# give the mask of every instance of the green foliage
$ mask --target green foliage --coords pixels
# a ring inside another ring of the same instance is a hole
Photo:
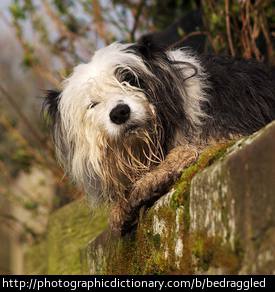
[[[58,11],[60,14],[64,14],[65,15],[69,13],[69,8],[74,7],[75,3],[75,1],[71,0],[54,0],[53,3],[56,7]]]
[[[11,15],[12,13],[13,18],[17,20],[22,19],[26,19],[26,14],[24,9],[20,4],[18,0],[14,0],[12,4],[11,4],[9,8]]]
[[[50,44],[49,32],[48,31],[46,26],[45,21],[44,19],[39,17],[35,15],[33,18],[33,25],[35,29],[36,29],[39,34],[40,40],[47,46],[51,45]]]
[[[21,170],[28,171],[31,165],[32,160],[33,158],[26,150],[22,148],[17,148],[19,149],[15,149],[11,156],[11,163]]]
[[[23,66],[27,68],[31,68],[33,66],[38,63],[38,57],[35,55],[33,47],[29,44],[25,44],[26,48],[24,52],[22,63]]]
[[[31,201],[29,201],[24,204],[24,208],[28,210],[36,210],[38,208],[39,204],[37,202]]]

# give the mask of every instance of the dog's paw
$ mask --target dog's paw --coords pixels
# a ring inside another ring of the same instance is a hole
[[[159,198],[163,195],[168,192],[171,186],[179,176],[181,173],[172,171],[168,172],[162,170],[158,170],[147,174],[135,183],[130,193],[130,196],[128,202],[131,209],[136,211],[133,213],[138,213],[138,209],[143,206],[149,207]]]
[[[135,182],[127,197],[129,198],[127,200],[122,200],[113,207],[111,214],[110,224],[113,231],[118,234],[123,235],[129,232],[137,225],[140,210],[143,206],[145,210],[153,205],[155,201],[168,192],[173,184],[179,177],[183,168],[188,166],[197,159],[197,153],[196,149],[183,147],[177,147],[168,155],[166,160],[158,167],[145,175]]]
[[[135,183],[130,193],[129,194],[129,198],[127,202],[119,203],[115,205],[112,211],[110,224],[113,231],[117,234],[124,235],[132,230],[137,226],[140,210],[143,206],[145,210],[146,209],[153,205],[154,202],[168,191],[170,186],[174,182],[177,177],[175,173],[156,172],[152,173],[149,173]]]

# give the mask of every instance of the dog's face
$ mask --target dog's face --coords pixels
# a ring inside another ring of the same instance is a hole
[[[63,166],[74,178],[89,190],[97,180],[104,192],[112,191],[111,200],[115,193],[125,193],[129,185],[141,175],[163,159],[174,139],[178,130],[191,127],[190,118],[184,107],[186,91],[180,83],[184,82],[184,77],[192,75],[197,70],[194,65],[185,67],[184,72],[175,58],[176,54],[150,49],[143,45],[115,43],[105,48],[101,49],[95,53],[90,63],[78,65],[69,78],[63,82],[63,92],[50,92],[47,99],[48,111],[53,118],[54,138],[57,148],[57,154]],[[185,65],[188,63],[182,60],[181,65]]]
[[[96,135],[103,135],[112,140],[120,139],[134,130],[139,127],[144,127],[152,112],[149,113],[150,105],[144,93],[140,87],[137,72],[145,72],[149,75],[150,73],[139,57],[134,54],[124,53],[129,45],[124,45],[116,43],[96,52],[90,63],[77,66],[74,70],[73,74],[65,81],[63,91],[60,97],[59,108],[62,121],[70,122],[72,126],[90,131],[89,138],[96,139]]]

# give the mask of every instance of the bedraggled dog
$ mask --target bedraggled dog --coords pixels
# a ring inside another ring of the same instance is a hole
[[[89,63],[78,65],[70,76],[64,81],[62,91],[49,91],[46,100],[46,107],[53,123],[53,133],[57,155],[62,165],[75,181],[84,187],[86,191],[96,199],[108,200],[114,204],[111,220],[113,229],[125,233],[135,222],[136,216],[143,205],[149,205],[168,190],[184,168],[194,161],[205,146],[218,141],[251,134],[275,119],[275,80],[270,69],[264,65],[252,60],[237,60],[229,57],[213,56],[197,56],[187,49],[164,50],[143,39],[143,42],[130,44],[114,43],[97,51]]]

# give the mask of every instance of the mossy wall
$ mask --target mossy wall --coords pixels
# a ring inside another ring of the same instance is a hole
[[[275,131],[275,122],[257,133],[234,143],[225,143],[206,149],[195,164],[184,170],[181,177],[168,194],[164,196],[150,209],[140,214],[139,226],[136,231],[122,238],[116,237],[106,228],[106,216],[96,216],[91,220],[88,209],[77,212],[73,204],[58,211],[51,217],[46,244],[46,250],[47,272],[61,274],[89,273],[94,274],[196,274],[205,273],[212,274],[275,273]],[[28,271],[36,272],[33,267]]]
[[[88,207],[86,202],[81,200],[82,201],[76,201],[58,210],[51,215],[48,226],[48,230],[44,240],[30,248],[26,253],[25,260],[25,269],[27,273],[32,274],[88,274],[89,271],[87,263],[86,249],[89,242],[97,237],[107,226],[106,212],[103,210],[99,210],[93,211]]]

